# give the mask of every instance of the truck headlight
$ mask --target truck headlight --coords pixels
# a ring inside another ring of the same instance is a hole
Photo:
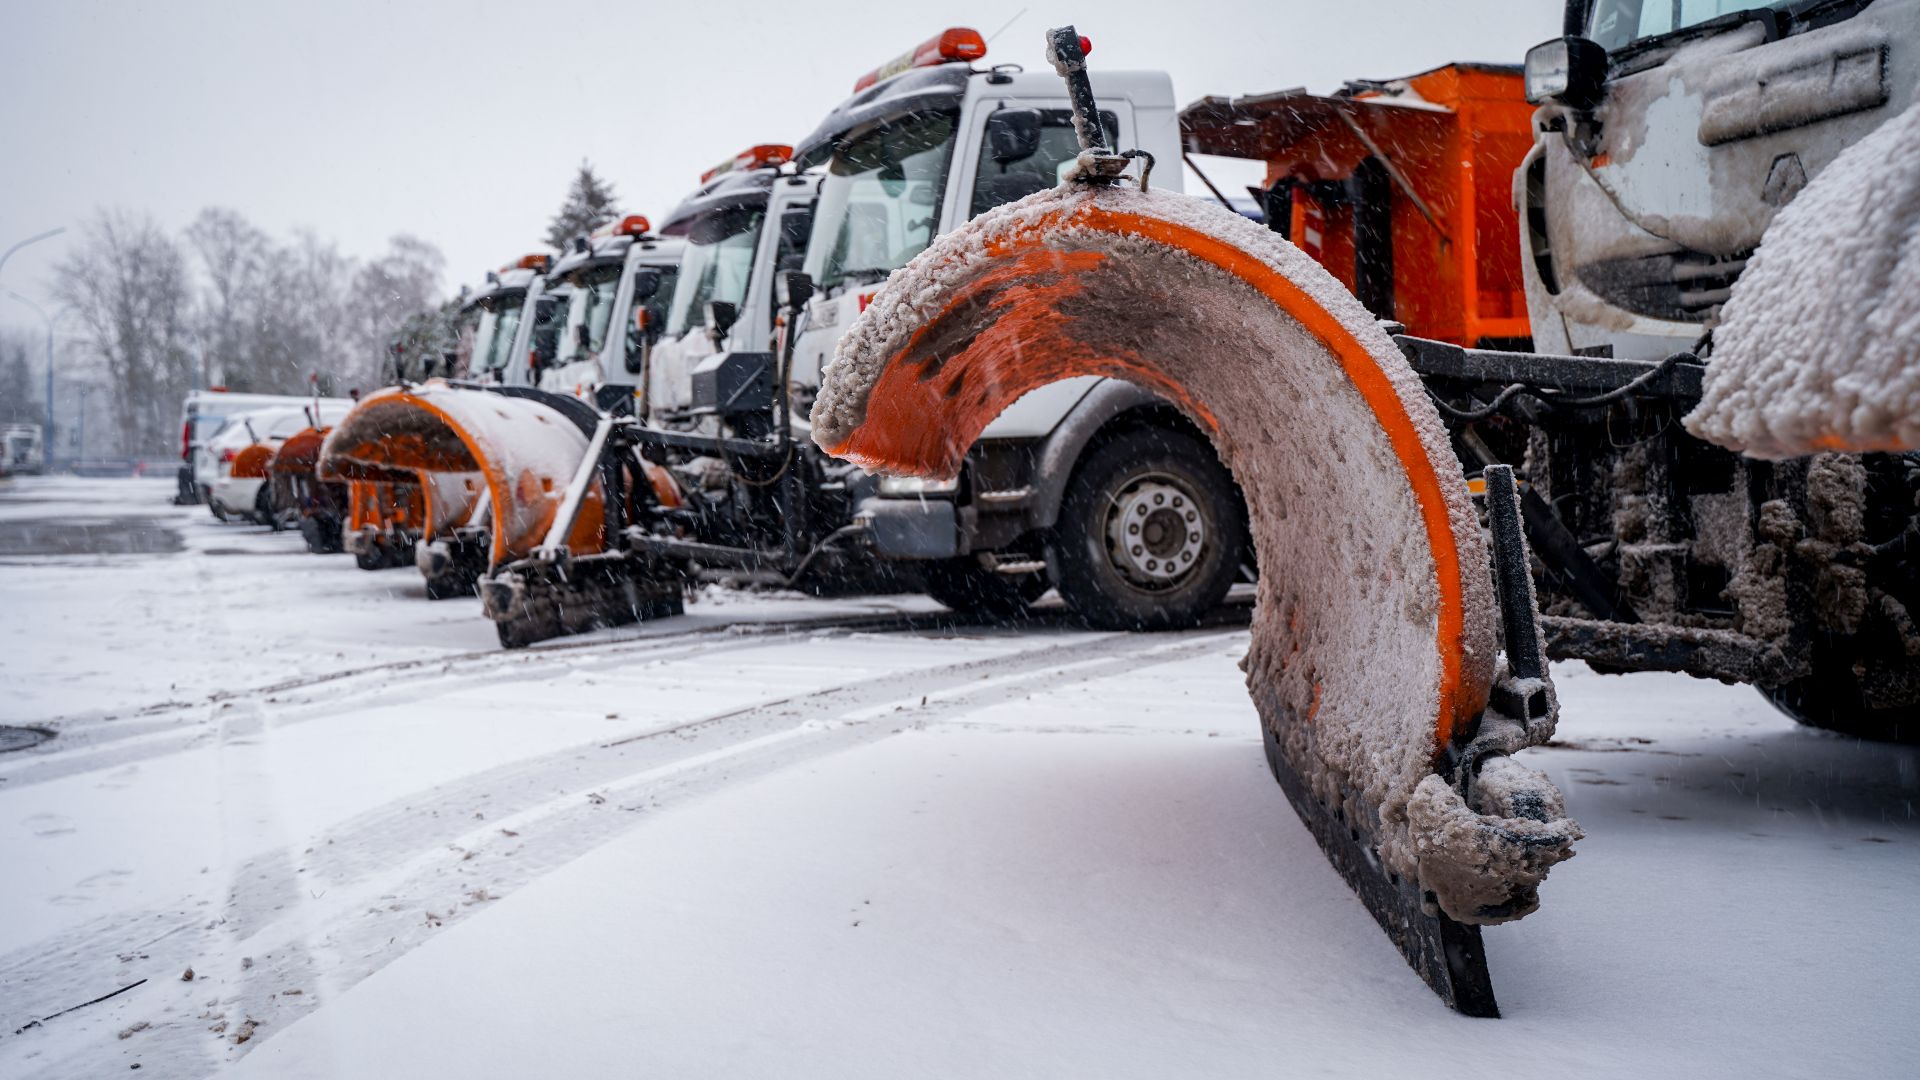
[[[951,494],[957,490],[958,478],[932,479],[918,477],[884,476],[879,479],[878,493],[885,497],[904,497]]]

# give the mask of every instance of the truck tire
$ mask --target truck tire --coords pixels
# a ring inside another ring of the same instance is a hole
[[[974,555],[925,563],[923,577],[927,594],[956,613],[986,615],[998,617],[1015,617],[1025,612],[1030,604],[1047,591],[1049,583],[1045,574],[1033,573],[1014,575],[1002,574],[986,566]]]
[[[1193,626],[1223,599],[1246,557],[1247,529],[1234,481],[1208,445],[1185,433],[1159,428],[1130,431],[1102,445],[1083,460],[1069,484],[1048,553],[1053,580],[1066,604],[1088,624],[1102,629],[1163,630]]]
[[[274,506],[268,483],[262,483],[256,494],[252,516],[256,523],[263,525],[275,532],[282,531],[285,526]]]
[[[1853,661],[1860,647],[1816,640],[1812,657],[1812,674],[1782,686],[1758,688],[1767,701],[1799,723],[1867,740],[1912,744],[1920,743],[1920,706],[1909,705],[1875,709],[1867,704]]]
[[[327,515],[314,514],[303,518],[300,523],[300,529],[309,552],[319,554],[337,553],[343,550],[341,523],[338,518]]]

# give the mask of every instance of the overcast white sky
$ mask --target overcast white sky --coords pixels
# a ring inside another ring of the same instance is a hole
[[[434,242],[449,256],[447,289],[536,246],[583,156],[612,181],[628,210],[663,216],[712,164],[753,143],[797,141],[870,69],[951,24],[989,33],[1020,15],[990,46],[988,60],[1038,66],[1042,31],[1070,21],[1093,40],[1096,66],[1169,70],[1179,101],[1300,86],[1329,91],[1348,78],[1401,76],[1454,60],[1519,62],[1526,48],[1558,32],[1558,0],[1218,0],[932,3],[723,1],[548,3],[170,0],[164,3],[0,0],[0,248],[59,224],[76,229],[99,205],[149,212],[170,230],[184,227],[203,206],[229,206],[278,237],[306,225],[359,257],[381,251],[388,236],[407,230]],[[66,236],[22,250],[0,270],[0,285],[40,298]],[[39,329],[38,319],[0,292],[0,323]]]

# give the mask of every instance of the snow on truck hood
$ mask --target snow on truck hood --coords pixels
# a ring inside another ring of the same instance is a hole
[[[1378,814],[1381,857],[1394,872],[1416,876],[1457,920],[1495,921],[1475,915],[1516,899],[1510,918],[1532,909],[1532,890],[1567,846],[1521,844],[1512,837],[1578,836],[1571,822],[1479,818],[1436,772],[1437,756],[1485,707],[1495,675],[1494,606],[1485,543],[1459,466],[1418,377],[1365,309],[1317,263],[1266,229],[1209,203],[1176,194],[1060,188],[993,210],[938,241],[889,281],[842,339],[812,414],[814,438],[828,452],[883,471],[951,476],[986,423],[1023,392],[1073,375],[1127,378],[1173,401],[1208,432],[1245,493],[1263,573],[1246,672],[1262,721],[1309,770],[1317,794],[1335,804],[1353,792]]]

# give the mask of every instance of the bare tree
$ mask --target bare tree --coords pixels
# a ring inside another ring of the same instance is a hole
[[[352,291],[355,362],[347,371],[357,384],[369,388],[386,380],[383,373],[389,362],[389,346],[409,318],[436,307],[445,260],[437,246],[405,233],[390,238],[388,250],[383,256],[362,266],[354,276]]]
[[[37,352],[33,337],[9,331],[0,331],[0,423],[37,422],[44,420],[44,404],[35,397],[33,365],[29,356]]]
[[[263,276],[273,248],[266,235],[236,212],[222,208],[206,208],[185,231],[186,239],[197,255],[205,281],[196,305],[194,324],[203,366],[199,380],[202,385],[222,383],[235,390],[260,391],[276,388],[273,373],[263,370],[253,349],[251,326],[262,300]]]
[[[195,365],[187,340],[192,301],[190,277],[181,247],[147,216],[103,209],[86,225],[71,254],[55,268],[55,293],[76,314],[83,330],[86,354],[98,360],[105,376],[111,405],[110,425],[119,433],[119,445],[128,453],[157,455],[168,452],[182,397],[192,385]]]

